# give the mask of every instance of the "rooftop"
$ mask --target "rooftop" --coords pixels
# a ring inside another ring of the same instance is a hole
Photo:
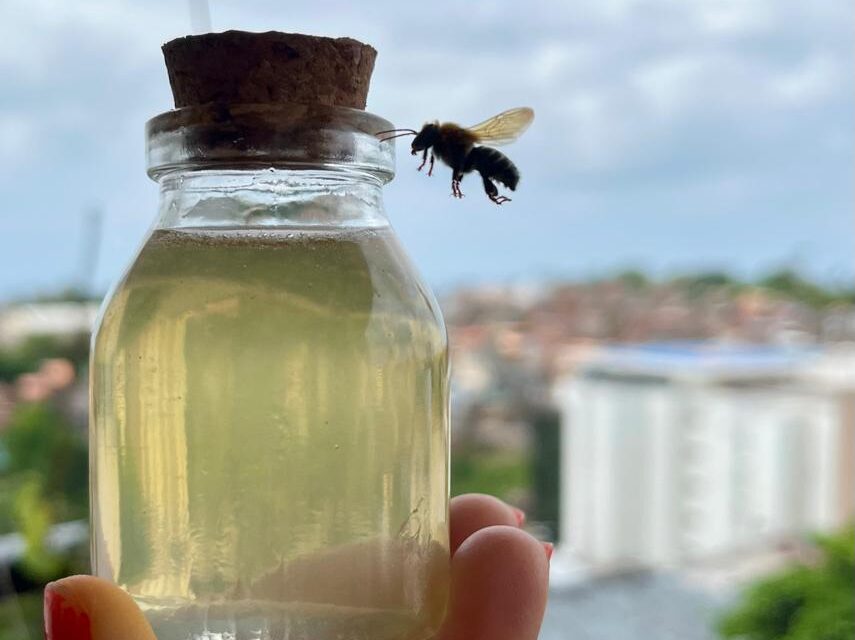
[[[729,345],[704,342],[659,342],[633,345],[614,345],[600,349],[581,369],[588,375],[602,375],[649,376],[672,378],[685,377],[709,377],[733,379],[780,378],[794,375],[796,371],[821,359],[823,355],[822,349],[807,347],[755,345]]]

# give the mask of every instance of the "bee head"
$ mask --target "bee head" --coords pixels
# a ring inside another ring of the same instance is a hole
[[[433,146],[439,134],[439,125],[436,123],[429,123],[424,125],[420,132],[416,136],[413,140],[411,148],[413,156],[419,151],[423,151]]]

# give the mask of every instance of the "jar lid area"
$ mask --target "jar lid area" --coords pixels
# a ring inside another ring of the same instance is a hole
[[[147,172],[154,180],[165,173],[184,168],[246,167],[313,168],[325,167],[374,173],[385,182],[394,176],[395,150],[393,141],[381,142],[375,134],[394,128],[387,120],[360,110],[342,107],[288,103],[264,104],[210,104],[186,107],[162,113],[146,123]]]

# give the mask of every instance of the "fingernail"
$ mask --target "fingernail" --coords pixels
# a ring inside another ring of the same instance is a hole
[[[548,542],[544,542],[543,544],[542,542],[547,558],[547,560],[550,561],[554,551],[554,546],[553,544]]]
[[[520,527],[525,523],[526,519],[525,512],[517,508],[512,507],[512,511],[513,511],[517,522],[517,526]]]
[[[66,599],[59,593],[51,588],[50,584],[45,588],[44,597],[44,630],[46,640],[91,640],[91,628],[89,616]]]

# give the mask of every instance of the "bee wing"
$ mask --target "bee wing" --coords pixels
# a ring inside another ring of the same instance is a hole
[[[479,142],[497,146],[511,143],[525,131],[534,119],[534,111],[526,106],[505,111],[467,129],[469,132],[475,135]]]

